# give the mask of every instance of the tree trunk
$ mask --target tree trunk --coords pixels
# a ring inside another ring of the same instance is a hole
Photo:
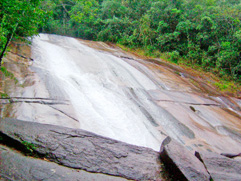
[[[7,41],[2,52],[1,51],[0,60],[0,68],[2,64],[2,60],[5,52],[12,38],[14,33],[12,33],[7,39]]]
[[[18,20],[11,34],[8,36],[7,41],[3,50],[1,53],[0,58],[0,68],[1,68],[3,57],[6,50],[9,44],[12,39],[15,32],[19,24],[19,20]],[[22,14],[22,16],[24,16],[25,10],[24,10]]]

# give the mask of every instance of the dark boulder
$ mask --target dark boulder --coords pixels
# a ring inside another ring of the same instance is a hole
[[[28,122],[12,119],[5,119],[0,121],[0,133],[6,137],[6,136],[14,142],[23,143],[28,143],[27,146],[35,145],[31,148],[36,153],[43,156],[48,159],[59,164],[72,168],[84,170],[91,172],[100,173],[123,177],[128,179],[141,180],[158,180],[162,178],[160,173],[162,170],[159,158],[159,153],[149,148],[135,146],[91,133],[80,129],[73,129],[51,125],[41,124],[32,122]]]
[[[226,180],[231,181],[240,181],[241,179],[241,163],[240,161],[225,157],[216,153],[206,152],[196,152],[195,154],[204,164],[209,173],[214,181]]]
[[[111,176],[103,174],[92,173],[81,170],[73,169],[67,167],[61,166],[55,163],[46,161],[43,160],[25,156],[17,152],[12,150],[5,146],[0,145],[0,156],[1,160],[0,167],[0,180],[28,180],[63,181],[78,181],[82,180],[101,181],[111,180],[116,181],[126,180],[126,179],[118,177]]]
[[[163,142],[160,152],[161,159],[164,163],[166,168],[170,171],[170,173],[174,176],[175,180],[192,180],[199,181],[197,180],[203,181],[208,180],[211,178],[210,177],[204,166],[200,160],[199,160],[189,151],[182,145],[169,137],[167,137]]]

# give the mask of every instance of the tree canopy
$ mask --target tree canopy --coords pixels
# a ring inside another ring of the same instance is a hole
[[[226,77],[227,75],[236,81],[241,81],[241,4],[240,0],[41,0],[3,0],[0,2],[1,8],[0,15],[1,19],[0,36],[0,45],[1,53],[11,36],[15,38],[30,36],[35,34],[39,26],[45,17],[46,20],[39,30],[42,32],[66,35],[92,40],[108,41],[124,45],[133,48],[141,48],[146,50],[148,54],[155,55],[167,55],[170,59],[176,63],[181,61],[191,65],[195,64],[207,71],[211,71],[220,76]],[[47,17],[45,12],[49,12]]]
[[[229,75],[236,80],[241,80],[241,2],[237,0],[157,0],[62,0],[45,0],[42,6],[53,12],[53,16],[49,18],[48,22],[43,30],[45,32],[66,35],[88,39],[114,42],[131,47],[137,47],[145,49],[151,54],[155,52],[166,53],[175,62],[182,60],[189,64],[195,64],[200,66],[207,71],[211,71],[221,76]]]
[[[0,66],[1,66],[2,59],[7,47],[9,43],[12,39],[21,39],[25,37],[29,37],[34,35],[38,33],[39,25],[42,24],[44,19],[45,13],[42,9],[39,8],[41,0],[1,0],[0,5],[0,10],[1,8],[0,15],[0,54],[1,52],[0,61],[1,59]]]

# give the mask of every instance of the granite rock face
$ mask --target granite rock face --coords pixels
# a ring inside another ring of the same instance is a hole
[[[176,180],[193,180],[197,181],[199,180],[201,181],[210,180],[210,177],[203,164],[200,160],[199,160],[189,151],[182,145],[169,137],[167,137],[163,142],[160,152],[161,158],[165,165],[170,171],[172,173]]]
[[[103,137],[80,129],[73,129],[50,125],[40,124],[31,122],[27,122],[13,119],[5,119],[0,121],[0,133],[19,143],[24,142],[29,143],[34,145],[34,151],[48,159],[59,164],[72,168],[84,170],[90,172],[101,173],[137,180],[161,180],[160,172],[162,171],[161,164],[159,158],[159,153],[151,149],[128,144],[108,138]]]
[[[78,181],[82,180],[101,181],[121,181],[127,179],[102,174],[92,173],[81,170],[72,169],[67,167],[61,166],[55,163],[42,160],[30,157],[27,157],[0,144],[0,156],[1,160],[0,169],[0,180],[32,180],[65,181]]]
[[[226,156],[219,155],[215,153],[207,152],[196,152],[195,155],[203,162],[209,173],[214,181],[226,180],[231,181],[240,181],[241,179],[241,163],[240,161],[225,157]]]
[[[216,153],[204,152],[193,154],[182,145],[169,137],[164,140],[159,153],[151,149],[132,145],[101,136],[82,130],[23,121],[12,119],[0,120],[0,142],[8,146],[0,145],[0,155],[1,159],[0,170],[0,175],[3,179],[10,180],[121,180],[125,179],[142,180],[162,180],[164,172],[163,163],[175,180],[198,180],[203,181],[212,179],[216,181],[223,180],[239,181],[241,177],[241,162],[236,160],[225,157]],[[49,162],[31,157],[27,157],[17,152],[10,149],[9,147],[14,147],[23,152],[31,150],[36,155],[53,162]]]

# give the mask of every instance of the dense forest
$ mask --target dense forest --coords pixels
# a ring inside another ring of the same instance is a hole
[[[3,0],[1,3],[5,2],[5,6],[9,5],[10,9],[5,9],[0,13],[1,21],[0,35],[1,41],[0,48],[2,49],[9,38],[12,32],[19,36],[23,36],[22,30],[27,30],[24,36],[29,36],[36,33],[36,27],[39,27],[39,32],[52,33],[82,38],[84,39],[106,41],[117,43],[132,48],[139,48],[145,50],[146,54],[157,57],[166,57],[176,63],[184,63],[190,65],[196,65],[225,78],[230,77],[234,80],[241,81],[241,0],[45,0],[41,1],[37,0],[28,0],[23,1],[15,0]],[[21,7],[10,7],[11,2],[20,3],[22,9],[18,11],[18,18],[11,14]],[[33,30],[28,26],[34,26]],[[10,28],[10,32],[5,30]],[[26,3],[30,3],[29,7]]]
[[[45,27],[41,30],[44,32],[66,35],[87,39],[113,42],[134,48],[141,48],[145,49],[147,54],[155,56],[161,56],[164,52],[174,62],[182,61],[188,64],[197,64],[207,71],[211,71],[221,76],[230,75],[234,79],[241,80],[241,4],[240,0],[105,0],[101,1],[93,0],[45,0],[42,6],[47,10],[52,12],[52,15],[48,20]]]
[[[24,40],[25,37],[30,37],[37,34],[40,26],[43,26],[43,23],[46,18],[47,13],[41,9],[40,10],[41,1],[37,0],[1,0],[0,3],[0,58],[0,67],[1,65],[3,56],[6,51],[8,45],[11,41],[12,40]]]

